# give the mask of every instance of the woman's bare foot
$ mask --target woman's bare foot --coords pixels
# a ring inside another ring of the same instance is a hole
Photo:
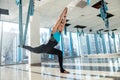
[[[71,72],[69,72],[65,70],[61,71],[61,73],[65,73],[69,74]]]

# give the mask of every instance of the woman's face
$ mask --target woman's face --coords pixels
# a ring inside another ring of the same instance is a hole
[[[62,32],[64,28],[63,24],[60,24],[59,28],[58,26],[58,31]]]

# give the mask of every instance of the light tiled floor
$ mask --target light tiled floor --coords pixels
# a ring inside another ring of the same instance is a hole
[[[65,61],[64,64],[65,70],[66,68],[69,72],[70,70],[70,74],[64,74],[59,72],[59,66],[57,62],[44,62],[43,61],[42,66],[30,66],[27,64],[16,65],[6,66],[1,66],[0,69],[0,80],[120,80],[120,63],[119,58],[102,59],[97,59],[79,58],[74,58],[70,59],[63,60]]]

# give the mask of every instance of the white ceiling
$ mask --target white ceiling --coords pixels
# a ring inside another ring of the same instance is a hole
[[[89,33],[89,29],[92,29],[94,33],[97,30],[103,28],[105,31],[106,29],[106,28],[102,19],[101,18],[96,16],[97,15],[100,13],[99,10],[92,7],[91,6],[100,0],[91,0],[91,4],[83,8],[77,7],[75,5],[82,0],[44,0],[38,1],[40,0],[35,0],[35,11],[37,11],[40,15],[39,14],[40,20],[40,27],[45,27],[49,28],[53,26],[64,8],[64,7],[68,6],[69,8],[69,10],[67,18],[70,19],[69,23],[72,24],[68,27],[68,31],[76,32],[75,31],[77,30],[73,27],[76,25],[83,25],[88,27],[83,30],[87,33]],[[118,29],[116,33],[119,33],[120,31],[120,0],[105,0],[108,4],[108,12],[114,15],[114,16],[109,19],[110,26],[109,30],[115,29],[116,28]],[[19,18],[18,13],[19,8],[17,6],[15,2],[15,0],[0,0],[0,8],[9,9],[10,15],[3,15],[1,16],[1,20],[13,22],[18,23]],[[23,2],[23,23],[25,23],[26,19],[27,12],[29,0],[22,0]],[[88,0],[84,0],[86,1]]]

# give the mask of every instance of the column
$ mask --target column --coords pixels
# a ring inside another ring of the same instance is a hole
[[[33,47],[39,46],[40,44],[40,26],[39,28],[40,22],[39,13],[37,12],[36,11],[30,21],[30,45]],[[40,65],[41,63],[41,54],[36,54],[31,52],[29,56],[29,64],[32,65]]]

